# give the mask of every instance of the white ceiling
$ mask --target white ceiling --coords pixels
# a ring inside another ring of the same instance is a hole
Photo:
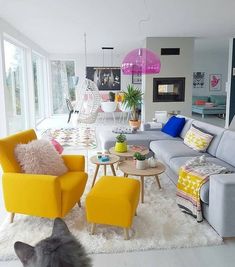
[[[235,0],[118,0],[114,1],[110,0],[101,0],[97,1],[91,0],[0,0],[0,17],[5,20],[50,53],[84,53],[84,31],[87,35],[87,47],[88,53],[99,53],[102,46],[113,46],[117,52],[125,51],[135,47],[143,45],[144,38],[148,36],[173,36],[218,37],[228,38],[234,36],[235,24],[235,15],[234,17],[235,4]]]

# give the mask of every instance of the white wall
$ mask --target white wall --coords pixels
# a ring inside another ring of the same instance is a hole
[[[220,50],[216,51],[211,50],[213,51],[208,50],[206,51],[196,50],[194,53],[194,57],[193,72],[205,72],[205,84],[203,88],[193,88],[193,95],[204,96],[208,96],[212,94],[214,95],[216,94],[221,95],[221,94],[225,95],[226,94],[225,90],[225,86],[227,81],[228,73],[228,60],[229,52],[226,46]],[[220,91],[210,91],[209,88],[209,75],[211,74],[221,74],[222,76],[222,90]]]
[[[101,49],[100,54],[87,54],[87,66],[92,66],[103,67],[101,66],[110,67],[121,67],[122,61],[124,57],[129,51],[125,51],[121,54],[116,54],[114,48],[113,53],[113,57],[111,57],[111,53],[106,52],[104,56],[104,61],[103,58],[102,50]],[[52,60],[75,60],[75,73],[79,78],[79,82],[77,87],[79,91],[79,89],[85,77],[85,66],[86,68],[85,59],[85,54],[50,54],[49,59]],[[127,86],[127,85],[132,83],[132,76],[130,75],[123,75],[121,72],[121,90],[125,90]],[[135,86],[141,88],[141,85],[136,84]],[[109,91],[105,91],[103,92],[107,92]],[[115,91],[113,92],[117,92],[119,91]]]
[[[144,100],[142,120],[147,121],[151,121],[154,116],[154,112],[157,110],[161,111],[162,110],[168,111],[168,112],[173,110],[182,112],[180,113],[188,116],[191,115],[192,101],[192,78],[193,60],[194,38],[162,37],[147,37],[146,40],[146,47],[154,51],[155,51],[159,56],[161,52],[161,48],[180,48],[180,55],[170,56],[160,56],[161,63],[161,70],[159,74],[153,75],[145,75],[144,79],[144,83],[142,85],[142,89],[145,93]],[[185,77],[185,102],[153,102],[153,77]]]
[[[35,122],[33,114],[34,114],[34,105],[32,105],[32,100],[34,104],[34,102],[31,98],[34,95],[33,90],[32,69],[31,61],[31,51],[36,51],[37,52],[46,58],[48,54],[47,52],[31,40],[17,30],[9,24],[0,18],[0,88],[6,88],[5,79],[5,66],[4,61],[5,61],[4,57],[3,42],[5,36],[7,37],[24,48],[26,52],[26,61],[28,64],[26,69],[27,85],[26,83],[27,89],[27,96],[31,96],[28,100],[26,104],[27,109],[27,116],[28,122],[27,127],[35,127]],[[7,133],[6,119],[5,100],[4,90],[0,90],[0,137],[6,135]],[[47,88],[46,89],[47,92]]]

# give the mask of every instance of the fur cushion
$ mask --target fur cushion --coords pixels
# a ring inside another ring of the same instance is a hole
[[[60,176],[67,172],[68,170],[63,161],[63,160],[56,150],[50,142],[46,140],[34,140],[26,144],[18,144],[15,149],[16,158],[22,168],[23,172],[33,174],[40,174]]]

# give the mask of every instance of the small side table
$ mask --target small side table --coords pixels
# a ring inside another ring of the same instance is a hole
[[[143,170],[136,169],[134,160],[127,160],[122,162],[121,162],[119,166],[120,170],[124,173],[124,177],[128,177],[128,175],[130,175],[139,176],[141,179],[141,202],[144,203],[144,178],[147,176],[154,176],[158,185],[159,189],[161,189],[161,187],[158,175],[162,174],[165,170],[166,169],[164,165],[160,162],[158,162],[156,167],[152,168],[147,168]]]
[[[93,181],[92,183],[92,187],[94,186],[99,169],[102,164],[104,167],[104,176],[106,176],[107,169],[107,165],[109,165],[111,169],[114,176],[116,176],[115,168],[114,168],[113,164],[117,162],[119,162],[120,158],[119,156],[113,155],[109,155],[110,159],[109,161],[103,162],[97,159],[97,156],[92,156],[90,159],[91,163],[96,164],[96,169],[94,175]]]
[[[131,160],[136,152],[140,152],[142,155],[146,155],[150,152],[148,148],[144,147],[142,147],[144,148],[140,151],[133,149],[133,145],[129,146],[128,147],[128,148],[126,152],[121,152],[123,153],[117,152],[115,151],[115,147],[111,147],[109,150],[109,152],[113,155],[119,156],[119,161],[117,165],[117,169],[119,168],[119,164],[124,160],[130,159],[131,157]]]

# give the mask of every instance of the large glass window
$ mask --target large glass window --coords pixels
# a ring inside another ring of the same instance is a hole
[[[43,86],[43,58],[37,54],[33,52],[32,57],[32,62],[33,74],[34,94],[34,99],[35,115],[36,123],[40,121],[44,117],[43,106],[43,91],[44,93]]]
[[[13,133],[22,130],[26,128],[25,105],[24,101],[25,95],[25,71],[24,73],[25,67],[25,53],[23,48],[19,47],[8,41],[4,40],[5,67],[6,77],[6,88],[5,97],[6,107],[7,121],[8,133]]]
[[[75,99],[75,86],[73,80],[74,75],[75,77],[75,62],[73,61],[64,61],[54,60],[52,61],[51,62],[51,82],[52,86],[53,108],[53,113],[56,114],[60,114],[67,113],[67,110],[66,103],[65,99],[68,98],[72,101],[76,100]]]

